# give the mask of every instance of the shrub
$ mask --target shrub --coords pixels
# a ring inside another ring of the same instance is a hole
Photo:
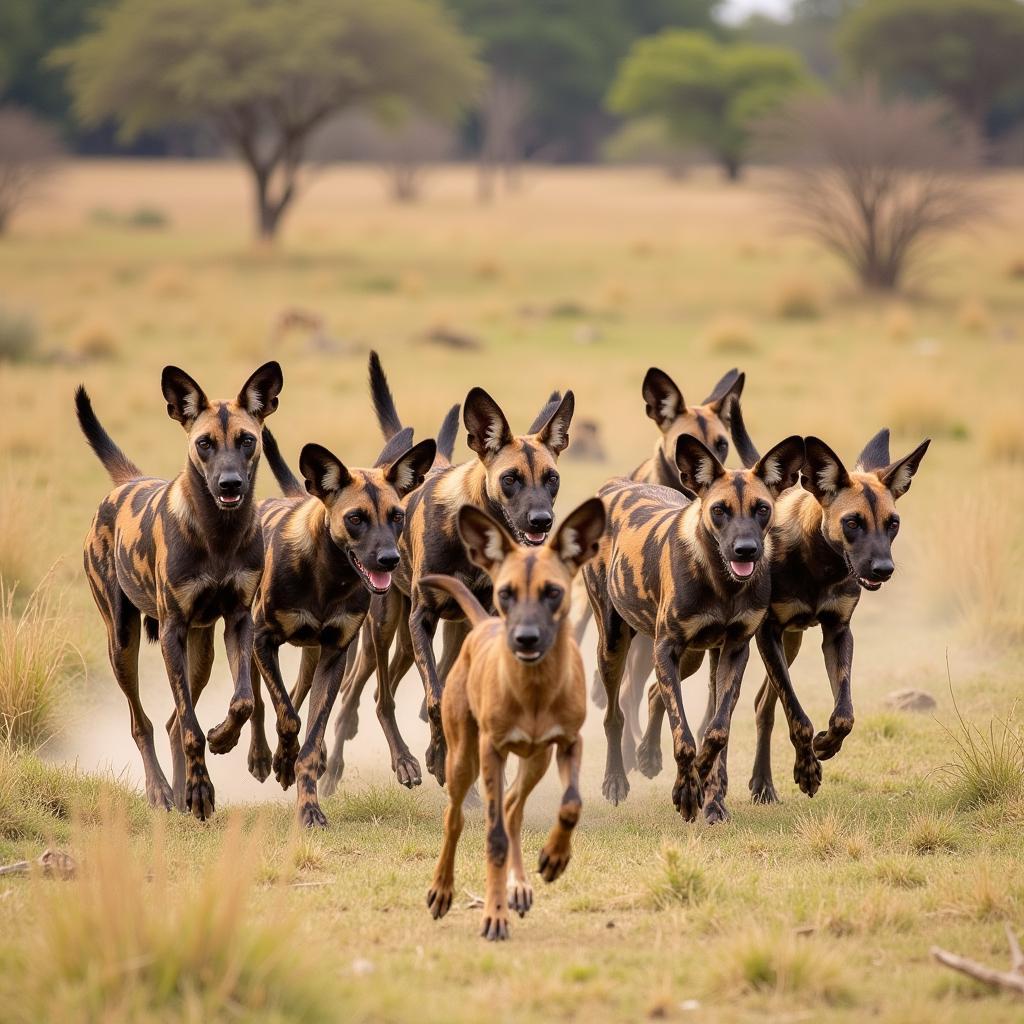
[[[980,335],[989,333],[992,328],[992,317],[986,304],[981,300],[975,297],[966,299],[959,308],[957,318],[960,328],[966,333]]]
[[[38,331],[34,319],[26,313],[17,312],[0,307],[0,362],[21,362],[31,357],[35,350],[38,338]]]
[[[83,322],[72,334],[69,340],[70,349],[76,355],[87,360],[101,360],[114,358],[118,354],[119,344],[116,332],[108,322],[102,319],[94,319]]]
[[[781,284],[775,298],[775,314],[783,319],[817,319],[821,314],[822,310],[820,292],[813,282],[797,278],[790,278]]]
[[[131,211],[125,218],[125,223],[131,227],[145,229],[160,229],[168,226],[170,221],[167,213],[158,207],[147,205],[142,205]]]
[[[757,348],[749,322],[739,316],[723,315],[714,320],[708,327],[705,334],[706,342],[710,350],[718,354],[750,354],[756,352]]]

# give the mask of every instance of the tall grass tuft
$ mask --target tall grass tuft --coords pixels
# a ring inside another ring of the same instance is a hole
[[[0,362],[21,362],[29,359],[34,355],[38,339],[38,330],[35,321],[27,314],[0,307]]]
[[[8,1021],[17,1024],[46,1020],[158,1022],[232,1020],[258,1022],[328,1022],[343,1016],[329,970],[314,944],[301,940],[288,916],[277,913],[258,920],[251,910],[258,845],[247,840],[237,819],[229,823],[221,851],[192,884],[172,882],[168,877],[164,821],[158,818],[148,864],[135,850],[124,817],[108,808],[100,828],[81,832],[75,849],[80,865],[80,880],[62,885],[33,880],[32,910],[19,921],[18,963],[4,973],[0,986]]]
[[[10,588],[19,583],[25,585],[30,583],[32,570],[29,554],[35,546],[35,529],[26,489],[15,484],[12,473],[8,472],[0,482],[0,580]]]
[[[657,868],[648,883],[650,905],[660,910],[681,906],[694,906],[709,894],[711,887],[708,877],[706,855],[695,842],[691,841],[685,848],[675,843],[665,843],[661,849]]]
[[[58,724],[60,705],[79,661],[76,650],[68,637],[62,599],[54,590],[52,581],[48,576],[35,588],[20,615],[15,604],[15,590],[0,580],[0,742],[17,748],[36,749],[52,736]]]

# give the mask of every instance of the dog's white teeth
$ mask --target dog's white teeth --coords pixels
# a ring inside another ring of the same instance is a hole
[[[542,544],[546,537],[546,533],[528,532],[525,535],[528,541],[533,544]]]

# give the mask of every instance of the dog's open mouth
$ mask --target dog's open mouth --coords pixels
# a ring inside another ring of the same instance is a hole
[[[515,650],[514,653],[519,660],[528,663],[539,661],[543,652],[537,651],[525,651]]]
[[[243,495],[220,495],[216,496],[219,507],[223,509],[232,509],[236,508],[241,504]]]
[[[384,594],[389,590],[392,580],[392,573],[379,570],[368,570],[350,550],[350,559],[370,591],[376,594]]]
[[[547,537],[547,533],[535,532],[525,532],[523,536],[526,543],[533,546],[538,546],[543,544]]]
[[[882,581],[874,581],[858,575],[857,582],[862,588],[871,592],[878,591],[882,586]]]
[[[501,510],[507,524],[518,542],[523,545],[530,546],[539,546],[545,543],[547,537],[547,533],[526,531],[522,530],[514,524],[506,508],[502,505]]]
[[[745,580],[749,578],[754,572],[756,564],[754,561],[739,561],[733,560],[729,562],[729,567],[732,574],[736,579]]]

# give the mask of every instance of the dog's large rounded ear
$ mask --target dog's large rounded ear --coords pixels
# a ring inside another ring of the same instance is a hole
[[[457,523],[460,536],[466,548],[470,560],[490,574],[498,568],[508,554],[517,548],[516,541],[500,524],[488,515],[474,506],[464,505],[459,510]]]
[[[763,456],[753,468],[753,473],[760,478],[775,497],[797,483],[806,458],[804,437],[793,435],[778,443]]]
[[[537,433],[539,440],[558,456],[569,444],[569,429],[574,411],[574,395],[571,390],[566,392],[560,403],[551,416]]]
[[[926,439],[908,455],[889,466],[877,474],[882,483],[889,489],[895,499],[899,498],[909,490],[912,478],[916,473],[930,445],[930,439]]]
[[[830,447],[818,438],[809,435],[805,440],[805,458],[801,482],[803,487],[814,495],[822,505],[830,503],[842,489],[849,486],[851,482],[847,471],[839,458]]]
[[[245,383],[239,393],[237,400],[238,404],[261,422],[278,408],[279,401],[278,396],[283,387],[283,374],[278,361],[270,361],[258,368]]]
[[[465,401],[463,411],[464,424],[468,432],[467,442],[469,446],[482,459],[489,459],[512,441],[513,436],[506,418],[500,408],[487,392],[475,386],[468,394]]]
[[[726,426],[730,426],[734,407],[739,402],[745,383],[745,374],[734,367],[721,378],[703,404],[710,407]]]
[[[867,443],[858,458],[854,468],[858,471],[875,472],[887,468],[891,461],[889,452],[890,432],[888,428],[881,428]]]
[[[387,479],[403,498],[422,484],[435,459],[436,453],[436,442],[432,439],[427,439],[415,445],[393,462],[385,474]]]
[[[659,369],[651,367],[646,373],[642,387],[642,393],[646,406],[646,413],[658,426],[661,431],[665,432],[677,418],[686,411],[685,402],[681,391],[670,377]]]
[[[201,412],[209,407],[208,399],[198,383],[186,372],[176,366],[170,365],[163,369],[161,380],[161,389],[167,403],[168,416],[180,422],[187,430]]]
[[[606,513],[604,505],[600,498],[594,497],[584,502],[570,513],[556,532],[549,544],[574,575],[583,564],[596,554],[606,526]]]
[[[339,492],[351,483],[351,475],[342,462],[329,450],[318,444],[311,443],[305,445],[300,453],[299,468],[305,480],[306,491],[325,502],[333,500]]]
[[[680,474],[680,481],[685,488],[698,495],[702,494],[720,477],[727,472],[715,455],[698,439],[688,434],[680,434],[676,443],[675,462]]]

